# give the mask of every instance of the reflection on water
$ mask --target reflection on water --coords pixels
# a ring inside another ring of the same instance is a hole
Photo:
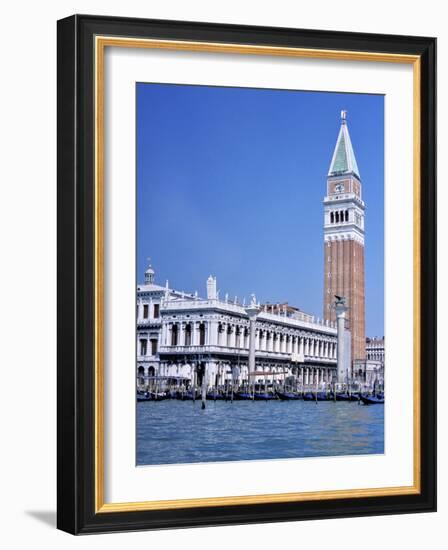
[[[206,409],[201,411],[201,402],[167,400],[159,402],[137,402],[137,465],[232,461],[366,454],[380,454],[384,452],[384,405],[363,406],[355,402],[324,402],[282,401],[264,402],[240,401],[236,402],[208,401]]]

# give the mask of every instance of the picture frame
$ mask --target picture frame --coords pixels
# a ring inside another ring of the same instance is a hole
[[[57,528],[73,534],[270,522],[436,511],[436,118],[436,40],[432,38],[201,23],[76,15],[58,21],[58,351],[57,417],[58,421]],[[129,49],[134,48],[252,56],[256,59],[263,55],[280,60],[284,57],[411,65],[413,73],[413,331],[413,483],[407,486],[283,493],[205,498],[153,500],[149,494],[143,502],[107,502],[105,498],[104,316],[105,302],[103,282],[105,274],[104,249],[109,244],[104,222],[106,194],[104,159],[105,119],[107,112],[104,105],[105,50],[110,47]]]

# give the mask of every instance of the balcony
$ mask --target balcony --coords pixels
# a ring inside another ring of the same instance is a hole
[[[205,309],[222,310],[222,311],[235,313],[243,316],[247,316],[245,309],[242,305],[232,303],[218,300],[205,300],[201,299],[195,300],[164,300],[161,306],[163,313],[170,312],[177,312],[201,310]]]
[[[196,355],[223,354],[235,357],[242,356],[248,356],[248,348],[234,348],[225,346],[211,345],[205,345],[203,346],[160,346],[159,351],[160,354],[173,354]],[[278,359],[291,359],[291,354],[282,352],[264,351],[256,351],[257,357],[266,357]]]
[[[161,316],[157,318],[139,318],[137,321],[137,327],[151,328],[152,327],[160,329],[162,322]]]
[[[256,323],[257,328],[263,329],[266,322],[297,329],[310,330],[329,335],[336,336],[336,328],[334,324],[315,319],[314,318],[302,313],[303,318],[297,318],[281,314],[269,313],[260,309]],[[175,312],[179,314],[203,310],[210,310],[219,311],[236,314],[241,317],[247,318],[247,313],[242,305],[216,300],[169,300],[163,302],[161,313],[164,315]],[[178,321],[187,320],[179,317]]]
[[[231,348],[226,346],[208,345],[203,346],[159,346],[159,355],[168,354],[172,355],[175,354],[188,356],[209,355],[218,354],[236,358],[241,357],[248,357],[248,349],[244,348]],[[292,354],[287,352],[256,350],[256,358],[283,360],[293,362]],[[303,360],[308,363],[335,365],[336,359],[325,357],[316,357],[306,355]],[[299,366],[301,363],[297,363]]]
[[[337,332],[335,324],[328,323],[322,320],[316,321],[318,320],[298,319],[293,317],[261,311],[257,318],[257,328],[264,331],[265,327],[262,323],[265,322],[273,323],[304,330],[310,330],[321,333],[327,334],[331,336],[336,336]]]
[[[136,359],[137,359],[138,362],[142,362],[157,361],[158,359],[157,355],[151,355],[147,354],[149,355],[137,355]]]

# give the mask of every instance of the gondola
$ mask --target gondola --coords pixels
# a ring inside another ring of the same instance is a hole
[[[317,391],[319,392],[308,392],[304,393],[303,398],[303,400],[308,401],[326,401],[330,399],[329,393],[328,395],[327,392],[321,391]]]
[[[342,392],[340,393],[336,393],[336,400],[339,401],[358,401],[359,399],[359,394],[356,392],[350,393],[346,392]]]
[[[359,401],[360,395],[358,392],[353,392],[349,394],[350,399],[348,400],[353,401]]]
[[[211,391],[206,394],[206,399],[209,400],[223,400],[225,399],[225,395],[220,392],[216,391]]]
[[[359,398],[365,405],[376,404],[384,404],[384,394],[370,395],[364,394],[360,394]]]
[[[303,400],[306,401],[315,401],[315,397],[313,393],[311,392],[305,392],[303,395]]]
[[[273,400],[277,399],[276,395],[272,393],[266,392],[261,392],[259,393],[255,393],[254,396],[254,400],[264,401]]]
[[[154,401],[161,401],[167,399],[167,397],[166,393],[162,392],[148,392],[149,394],[149,400]]]
[[[238,392],[234,393],[234,400],[253,400],[253,394],[248,392]]]
[[[337,392],[335,398],[336,396],[336,401],[350,401],[350,395],[346,392]]]
[[[301,399],[301,395],[297,393],[291,392],[286,392],[277,391],[277,395],[280,400],[284,401],[293,400],[297,400]]]
[[[150,401],[151,399],[151,398],[148,392],[137,392],[137,402],[141,402]]]

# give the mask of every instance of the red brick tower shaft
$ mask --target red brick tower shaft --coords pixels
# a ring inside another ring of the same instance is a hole
[[[346,326],[351,332],[351,359],[365,359],[365,289],[364,248],[364,221],[365,205],[362,199],[362,184],[346,121],[346,112],[341,112],[341,126],[327,179],[327,192],[324,203],[324,319],[335,322],[336,318],[334,307],[335,295],[345,297],[348,308]]]

